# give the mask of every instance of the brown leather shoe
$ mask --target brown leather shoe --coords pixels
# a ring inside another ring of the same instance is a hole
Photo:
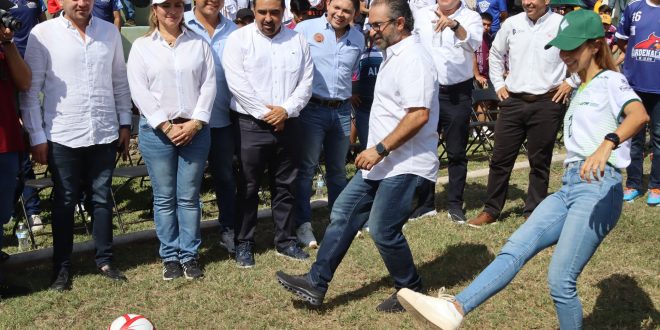
[[[490,214],[486,212],[481,212],[478,216],[470,220],[466,223],[470,226],[476,228],[480,228],[486,225],[491,224],[496,222],[496,218]]]

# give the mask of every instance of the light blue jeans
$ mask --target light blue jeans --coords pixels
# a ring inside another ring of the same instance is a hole
[[[154,198],[154,216],[156,232],[160,242],[159,254],[164,262],[187,262],[198,257],[198,249],[201,243],[200,223],[201,217],[200,201],[199,196],[204,169],[210,146],[210,133],[207,125],[195,135],[191,143],[185,146],[176,147],[164,133],[149,126],[145,119],[141,117],[139,131],[139,147],[147,167],[151,182]]]
[[[509,239],[498,255],[465,290],[456,296],[457,301],[463,306],[463,311],[467,314],[508,285],[525,263],[542,250],[556,244],[548,272],[548,283],[551,296],[554,302],[561,329],[580,329],[582,325],[582,306],[577,294],[576,281],[583,269],[607,234],[614,228],[621,213],[623,191],[620,171],[607,165],[603,177],[599,180],[588,183],[580,178],[579,173],[583,161],[568,164],[563,177],[563,185],[559,191],[547,197],[533,212],[530,217]]]

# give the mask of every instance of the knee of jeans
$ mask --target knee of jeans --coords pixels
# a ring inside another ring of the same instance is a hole
[[[158,196],[154,195],[153,204],[154,208],[162,210],[172,209],[172,211],[175,207],[175,197],[173,196]]]
[[[528,257],[525,252],[526,246],[517,241],[510,238],[498,254],[497,257],[498,259],[502,259],[506,261],[511,264],[515,264],[519,267],[522,267],[526,261]]]
[[[567,265],[561,265],[561,267],[549,267],[547,280],[550,294],[554,301],[560,302],[575,298],[577,296],[576,285],[576,280],[577,278],[566,271]]]
[[[371,237],[376,245],[381,247],[391,245],[391,243],[397,239],[397,236],[401,235],[400,231],[396,230],[394,227],[388,226],[384,226],[380,224],[376,221],[369,224],[369,233]]]

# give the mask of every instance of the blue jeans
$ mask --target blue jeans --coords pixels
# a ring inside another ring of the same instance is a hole
[[[54,185],[53,190],[52,226],[53,232],[53,261],[55,270],[62,268],[69,268],[73,245],[74,211],[75,207],[79,202],[83,182],[89,187],[91,204],[91,213],[93,221],[93,235],[96,251],[95,261],[98,268],[112,262],[112,242],[113,238],[112,225],[112,210],[113,206],[110,196],[112,178],[117,152],[117,142],[74,148],[48,141],[48,163]]]
[[[14,192],[18,182],[19,164],[20,154],[17,152],[10,152],[6,153],[0,153],[0,180],[0,205],[0,228],[9,221],[14,207]],[[0,235],[0,250],[4,246],[2,241],[4,235]]]
[[[358,171],[339,196],[331,212],[330,223],[327,228],[315,262],[312,266],[308,276],[316,288],[325,292],[336,270],[349,248],[356,234],[369,219],[370,233],[389,272],[393,278],[396,289],[409,288],[416,291],[421,290],[421,279],[417,272],[409,246],[402,232],[402,228],[411,213],[415,188],[418,182],[424,178],[411,174],[398,175],[378,181],[363,179],[362,172]]]
[[[219,221],[223,228],[234,229],[236,187],[233,169],[234,144],[233,127],[231,125],[221,128],[210,128],[211,138],[209,156],[209,163],[214,185],[216,196],[216,202],[220,211]]]
[[[325,154],[326,176],[326,182],[328,190],[328,206],[331,210],[334,202],[347,184],[345,166],[347,154],[350,146],[349,141],[351,122],[351,107],[350,102],[346,102],[340,107],[335,109],[310,103],[300,113],[300,161],[298,176],[296,180],[296,198],[295,207],[296,227],[311,220],[310,200],[312,193],[312,182],[318,163],[322,148]]]
[[[651,148],[653,156],[650,173],[648,189],[660,189],[660,94],[636,92],[640,97],[648,114],[651,118],[650,124],[651,142]],[[644,150],[646,134],[646,126],[641,130],[632,138],[630,155],[631,157],[631,163],[627,168],[627,176],[626,186],[635,189],[642,189],[643,166]]]
[[[561,329],[580,329],[582,325],[582,306],[577,294],[576,283],[578,277],[604,238],[615,226],[620,215],[623,201],[622,177],[619,171],[607,165],[602,179],[588,183],[580,178],[579,171],[583,161],[568,164],[562,179],[563,184],[560,190],[546,198],[533,212],[530,217],[509,239],[498,255],[465,290],[456,296],[466,314],[506,287],[512,280],[525,263],[542,250],[556,244],[555,250],[550,263],[548,273],[548,283],[551,296],[554,302]]]
[[[184,263],[198,258],[198,249],[201,243],[200,223],[201,217],[200,201],[199,196],[205,164],[208,156],[210,144],[210,134],[208,126],[204,126],[202,130],[197,133],[189,144],[185,146],[175,146],[164,133],[149,126],[145,119],[141,117],[139,131],[139,147],[145,161],[150,178],[154,197],[154,218],[157,235],[160,241],[159,255],[164,262],[179,262]]]
[[[125,16],[127,20],[131,19],[135,19],[135,8],[131,1],[132,0],[122,0],[122,2],[126,11],[126,16]]]

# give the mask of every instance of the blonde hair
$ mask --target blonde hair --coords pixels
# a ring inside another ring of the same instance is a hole
[[[151,36],[154,31],[158,29],[159,25],[158,20],[155,13],[155,6],[159,6],[157,4],[153,4],[150,9],[149,20],[149,28],[147,32],[146,32],[144,36]],[[185,25],[183,17],[182,18],[179,24],[179,27],[182,31],[184,26]]]
[[[606,41],[604,37],[587,41],[599,50],[597,52],[594,56],[594,60],[601,69],[605,69],[614,71],[618,72],[619,70],[615,63],[609,46]]]

